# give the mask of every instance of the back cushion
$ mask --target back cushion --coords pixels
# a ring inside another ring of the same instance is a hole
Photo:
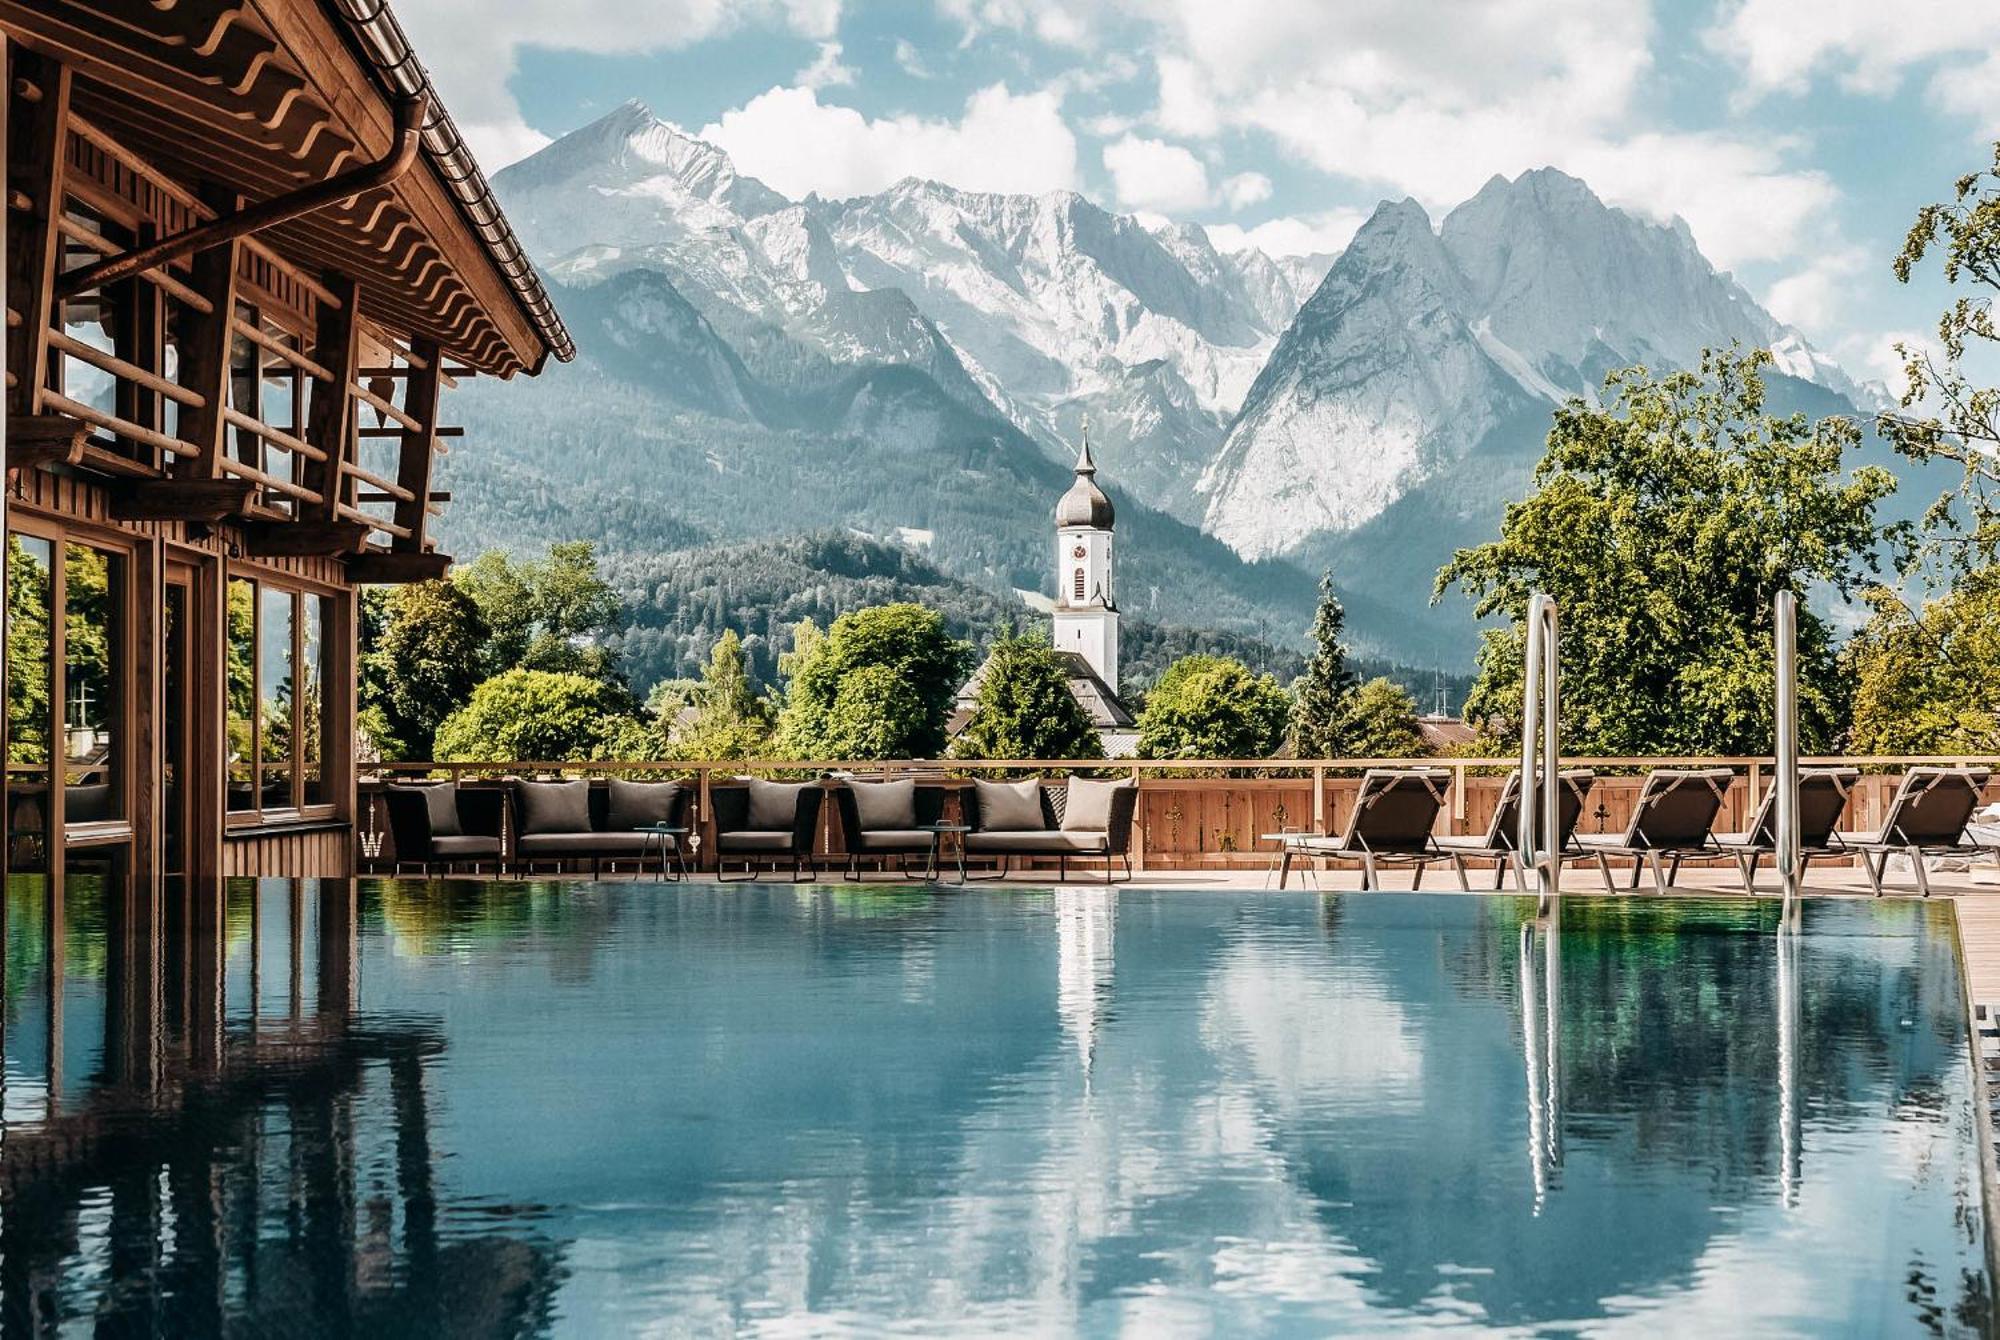
[[[433,837],[462,835],[457,806],[456,786],[450,782],[422,787],[429,813],[431,832]]]
[[[581,833],[590,831],[588,783],[583,780],[558,782],[520,782],[516,784],[520,813],[520,834],[525,835],[551,833]]]
[[[1067,783],[1067,799],[1061,826],[1064,831],[1105,832],[1109,830],[1112,803],[1120,787],[1130,785],[1127,781],[1099,780],[1072,776]]]
[[[916,823],[914,781],[850,782],[860,828],[863,832],[913,829]]]
[[[753,778],[748,781],[749,800],[748,827],[750,831],[791,831],[800,794],[806,783],[779,783]]]
[[[990,832],[1021,831],[1040,831],[1046,828],[1041,802],[1040,783],[1033,779],[1017,782],[995,782],[973,779],[977,799],[980,830]]]
[[[682,789],[678,782],[657,783],[637,782],[614,779],[609,782],[606,813],[607,831],[620,831],[657,825],[671,825],[676,822]]]

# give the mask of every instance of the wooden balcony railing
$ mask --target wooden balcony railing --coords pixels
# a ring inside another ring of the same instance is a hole
[[[746,776],[827,777],[832,774],[919,779],[962,788],[974,775],[1128,775],[1140,785],[1133,863],[1140,870],[1256,870],[1271,861],[1272,847],[1259,836],[1288,830],[1339,831],[1348,820],[1361,773],[1369,768],[1440,767],[1453,773],[1451,792],[1439,820],[1439,833],[1483,833],[1491,821],[1512,762],[1504,758],[1452,758],[1320,760],[754,760],[719,762],[563,761],[356,763],[360,779],[359,870],[385,869],[395,856],[379,791],[398,781],[450,779],[473,789],[503,789],[513,778],[595,778],[682,779],[694,792],[693,826],[702,838],[703,864],[714,850],[709,794]],[[1729,767],[1737,772],[1716,825],[1717,831],[1739,831],[1748,824],[1776,769],[1772,756],[1593,756],[1562,759],[1564,768],[1590,768],[1598,774],[1579,831],[1618,833],[1628,823],[1646,773],[1655,768]],[[1806,757],[1803,766],[1847,765],[1863,770],[1841,827],[1856,832],[1879,826],[1904,769],[1919,765],[1992,767],[1996,775],[1986,799],[2000,802],[2000,756],[1868,756]],[[845,851],[834,805],[823,806],[819,851],[830,859]]]

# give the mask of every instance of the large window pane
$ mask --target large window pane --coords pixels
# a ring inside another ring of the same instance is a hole
[[[48,540],[16,533],[7,539],[7,628],[6,632],[8,736],[7,807],[10,870],[21,871],[45,868],[49,777],[52,760],[53,711],[51,706],[53,601],[53,546]]]
[[[293,642],[294,594],[288,591],[264,586],[260,594],[258,623],[259,665],[259,757],[261,764],[261,807],[267,809],[293,807],[291,762],[295,731],[293,717],[294,687]]]
[[[322,762],[324,735],[324,654],[326,602],[319,594],[308,593],[302,596],[300,638],[301,660],[298,689],[298,708],[303,804],[318,804],[326,801]]]
[[[228,584],[227,678],[229,763],[228,808],[234,812],[257,809],[255,777],[256,749],[255,732],[257,692],[256,588],[252,582],[232,578]]]
[[[125,556],[75,543],[64,546],[64,700],[65,820],[69,825],[124,818],[119,773],[119,717],[124,676],[118,623]]]

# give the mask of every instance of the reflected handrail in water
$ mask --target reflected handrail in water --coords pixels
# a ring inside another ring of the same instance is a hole
[[[1553,910],[1549,915],[1521,922],[1519,956],[1522,1005],[1522,1030],[1528,1112],[1528,1152],[1536,1216],[1540,1215],[1563,1160],[1560,1054],[1560,977],[1561,936],[1559,915]],[[1541,932],[1541,966],[1537,966],[1536,942],[1538,927]]]

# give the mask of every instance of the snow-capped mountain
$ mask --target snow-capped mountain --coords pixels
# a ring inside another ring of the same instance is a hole
[[[1358,234],[1280,341],[1198,487],[1206,499],[1204,527],[1249,557],[1297,551],[1319,534],[1352,532],[1431,479],[1470,467],[1491,434],[1525,410],[1595,393],[1609,370],[1637,363],[1661,370],[1694,366],[1704,350],[1736,343],[1774,349],[1780,371],[1871,408],[1871,396],[1704,259],[1684,223],[1656,224],[1603,204],[1581,180],[1544,168],[1510,181],[1498,176],[1436,226],[1416,202],[1384,203]],[[1488,484],[1510,488],[1526,481],[1485,473]]]

